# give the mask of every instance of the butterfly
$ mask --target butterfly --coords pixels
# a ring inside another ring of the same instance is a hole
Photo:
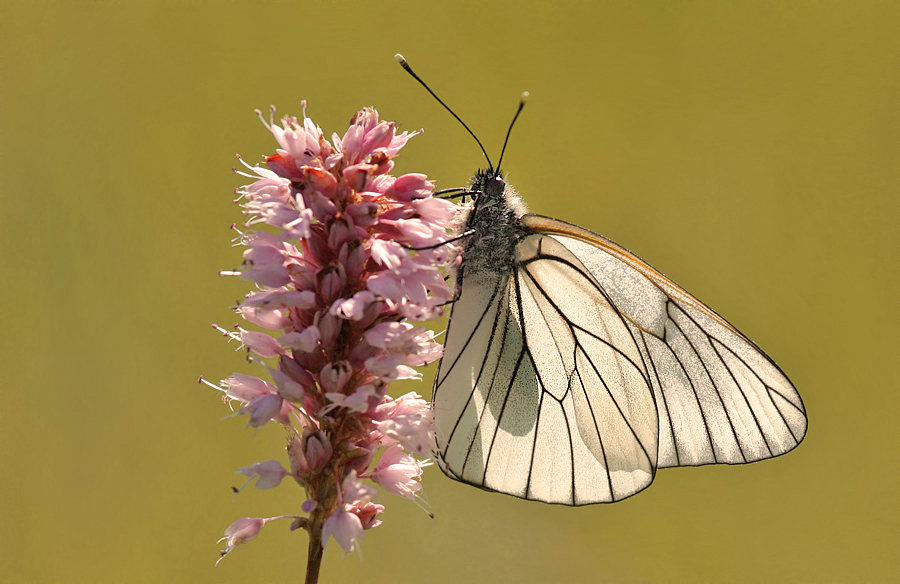
[[[617,502],[649,487],[659,468],[720,463],[743,464],[782,455],[796,447],[807,433],[807,416],[802,400],[789,379],[762,350],[711,309],[634,254],[601,235],[560,220],[529,213],[519,197],[489,160],[489,168],[476,172],[466,193],[474,198],[458,219],[462,256],[456,271],[457,294],[451,309],[442,358],[434,381],[435,457],[445,475],[468,484],[530,500],[569,505]]]

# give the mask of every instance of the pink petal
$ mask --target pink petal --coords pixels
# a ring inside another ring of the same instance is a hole
[[[285,350],[279,342],[272,337],[264,333],[252,331],[241,331],[240,335],[241,341],[255,353],[265,358],[269,358],[285,354]]]
[[[279,485],[283,479],[288,473],[277,460],[269,460],[260,463],[256,463],[248,467],[237,468],[237,472],[245,475],[251,478],[257,478],[256,488],[263,490],[272,488]]]
[[[364,539],[362,524],[358,516],[349,512],[342,508],[334,512],[325,522],[322,533],[323,546],[327,546],[330,537],[334,537],[335,541],[343,548],[345,552],[351,552],[357,549],[357,542]]]
[[[231,377],[224,380],[223,383],[229,387],[225,391],[225,395],[229,398],[244,402],[248,402],[252,399],[260,395],[267,394],[272,392],[269,385],[263,380],[259,378],[239,373],[234,373]]]

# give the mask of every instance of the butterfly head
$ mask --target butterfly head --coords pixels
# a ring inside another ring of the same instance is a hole
[[[477,170],[471,179],[468,191],[474,201],[469,214],[465,223],[469,230],[478,229],[479,225],[472,223],[478,221],[472,216],[479,215],[483,216],[485,221],[495,223],[499,221],[517,223],[519,218],[527,212],[524,204],[511,185],[503,177],[501,171],[490,168]]]
[[[518,241],[528,233],[520,218],[528,211],[511,185],[507,183],[498,171],[490,168],[476,171],[471,181],[469,191],[474,201],[462,210],[458,222],[460,235],[466,234],[462,257],[462,264],[457,273],[457,284],[461,285],[464,273],[509,273],[515,265],[515,248]]]
[[[476,202],[476,208],[480,202],[485,203],[500,200],[503,196],[506,187],[506,183],[501,175],[500,171],[490,168],[477,170],[471,180],[471,184],[469,190]]]

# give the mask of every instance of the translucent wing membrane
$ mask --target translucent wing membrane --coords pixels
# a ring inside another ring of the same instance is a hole
[[[538,234],[523,239],[518,246],[518,265],[511,279],[485,273],[466,279],[456,304],[443,360],[435,382],[435,415],[440,434],[437,438],[441,467],[452,477],[474,485],[528,499],[573,505],[618,501],[643,489],[652,481],[656,463],[658,415],[639,349],[624,319],[609,303],[594,279],[578,267],[578,260],[558,242]]]
[[[739,464],[777,456],[795,448],[806,434],[807,420],[801,398],[789,380],[765,353],[709,308],[647,264],[620,246],[603,237],[562,221],[530,215],[522,218],[527,226],[558,241],[576,256],[604,290],[613,306],[621,313],[638,345],[659,411],[659,467],[688,466],[717,463]]]
[[[522,223],[532,232],[517,243],[515,266],[511,273],[484,271],[467,275],[454,307],[444,353],[435,382],[434,403],[438,465],[451,477],[482,488],[534,500],[572,505],[619,501],[649,486],[658,467],[750,462],[783,454],[796,446],[807,432],[804,404],[788,379],[762,351],[706,306],[625,249],[596,234],[564,222],[527,214]]]

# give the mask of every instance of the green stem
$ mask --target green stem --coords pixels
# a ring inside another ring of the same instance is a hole
[[[322,537],[324,524],[328,516],[335,511],[336,503],[336,494],[331,486],[327,473],[319,473],[310,486],[308,493],[311,499],[317,501],[317,506],[310,514],[307,528],[309,539],[307,570],[305,584],[317,584],[324,552]]]
[[[306,575],[305,584],[317,584],[323,555],[323,550],[321,538],[322,528],[322,521],[313,521],[309,530],[309,543],[307,569]]]

